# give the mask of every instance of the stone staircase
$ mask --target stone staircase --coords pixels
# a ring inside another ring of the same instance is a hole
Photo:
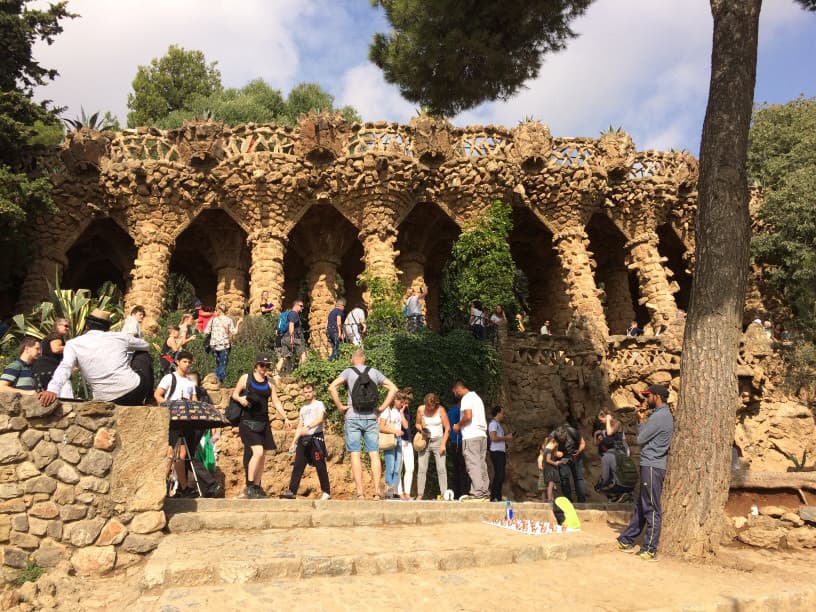
[[[452,570],[589,556],[599,545],[609,545],[608,536],[598,528],[609,520],[620,522],[627,520],[628,508],[616,505],[578,505],[578,513],[584,525],[582,532],[536,536],[515,533],[481,523],[503,516],[504,505],[481,502],[417,502],[277,500],[180,499],[166,502],[169,532],[145,565],[144,582],[147,588],[261,582],[284,579],[422,572],[429,570]],[[513,504],[517,517],[553,521],[551,505],[539,503]]]

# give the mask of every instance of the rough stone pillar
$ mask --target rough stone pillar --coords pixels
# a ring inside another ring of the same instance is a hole
[[[253,233],[248,239],[251,252],[251,263],[249,275],[250,313],[259,313],[262,292],[266,290],[269,294],[269,298],[276,308],[281,308],[282,301],[284,296],[284,275],[283,262],[287,241],[285,237],[273,233],[265,228]]]
[[[425,256],[419,253],[410,253],[408,254],[401,254],[397,260],[397,266],[401,272],[401,281],[406,290],[406,293],[413,289],[418,291],[421,287],[426,285],[426,280],[424,276],[426,259]],[[428,303],[423,303],[423,314],[427,320]],[[422,302],[427,302],[427,295],[426,299]]]
[[[593,343],[605,351],[605,339],[609,334],[600,297],[600,291],[596,286],[594,274],[595,263],[588,249],[589,239],[583,227],[566,229],[554,235],[553,244],[563,270],[565,287],[574,317],[583,317],[587,325],[591,326],[598,333],[593,333]]]
[[[662,265],[668,259],[661,256],[658,249],[659,238],[655,232],[643,232],[627,243],[627,269],[636,271],[639,283],[640,296],[639,303],[645,305],[650,313],[653,328],[669,323],[675,319],[677,308],[673,294],[678,290],[676,283],[670,283],[669,278],[672,273]]]
[[[395,211],[384,205],[377,203],[365,208],[363,215],[363,221],[359,236],[363,246],[364,254],[365,273],[369,274],[374,277],[389,280],[397,280],[398,272],[395,261],[400,252],[395,249],[397,234],[395,219]],[[370,307],[370,295],[367,290],[363,294],[366,305]]]
[[[622,334],[629,324],[635,317],[635,313],[629,283],[629,271],[623,264],[604,269],[604,275],[607,311],[607,323],[612,334]]]
[[[230,265],[222,265],[217,267],[216,272],[217,277],[216,300],[217,304],[226,303],[228,306],[228,314],[232,316],[240,316],[243,314],[247,296],[247,285],[246,274],[244,270],[238,267]]]
[[[171,246],[172,242],[169,237],[158,232],[153,232],[149,234],[141,233],[136,237],[137,256],[130,274],[131,278],[131,285],[125,297],[125,315],[128,315],[134,306],[141,305],[146,309],[146,316],[141,326],[145,332],[155,333],[158,329],[158,319],[161,313],[166,291],[166,284],[169,272],[169,265],[172,252]]]
[[[308,315],[308,319],[310,334],[310,345],[319,351],[322,357],[326,357],[330,351],[326,330],[328,315],[335,305],[337,297],[337,271],[341,260],[330,255],[317,255],[306,261],[308,267],[307,280],[310,290],[310,309]]]
[[[53,252],[39,256],[31,262],[22,286],[16,310],[19,313],[27,313],[35,306],[48,298],[49,284],[53,285],[57,279],[61,279],[63,271],[68,263],[67,257],[58,255]]]

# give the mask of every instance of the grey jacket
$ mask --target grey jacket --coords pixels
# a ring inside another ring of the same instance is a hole
[[[637,442],[640,447],[640,466],[667,469],[667,457],[673,433],[673,417],[667,403],[663,405],[653,411],[651,416],[643,423],[638,426]]]

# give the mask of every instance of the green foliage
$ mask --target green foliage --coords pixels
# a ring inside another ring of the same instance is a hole
[[[360,117],[352,107],[335,108],[333,96],[316,84],[303,83],[293,88],[285,101],[280,91],[272,88],[261,79],[255,79],[241,89],[219,90],[208,96],[195,96],[188,100],[184,108],[175,110],[164,117],[157,120],[154,124],[164,129],[178,128],[186,121],[197,118],[209,119],[231,125],[250,123],[276,123],[282,125],[295,125],[300,115],[313,111],[338,111],[349,121],[360,121]]]
[[[402,297],[404,289],[401,283],[396,279],[383,278],[374,276],[367,270],[358,277],[358,286],[365,287],[370,296],[370,306],[367,318],[367,326],[371,329],[378,331],[398,330],[404,327],[404,319],[402,313]]]
[[[816,345],[810,339],[799,339],[788,349],[783,351],[782,355],[785,362],[785,390],[792,395],[808,398],[816,397],[816,357]]]
[[[170,272],[168,276],[167,284],[163,306],[163,312],[168,313],[176,310],[191,309],[196,298],[195,289],[187,277],[182,274],[174,272]]]
[[[756,262],[764,266],[763,271],[769,280],[780,289],[802,325],[812,327],[816,322],[816,98],[800,98],[783,105],[767,105],[755,109],[750,135],[748,169],[750,178],[762,186],[764,199],[759,215],[764,224],[764,228],[753,237],[752,253]]]
[[[453,247],[451,257],[445,269],[443,315],[447,318],[454,317],[456,313],[468,312],[470,303],[477,298],[488,312],[498,304],[502,305],[510,320],[520,308],[515,289],[517,268],[510,253],[509,234],[512,227],[511,209],[510,205],[497,200],[491,206],[486,214],[464,229]],[[519,279],[517,290],[524,291],[523,282]]]
[[[165,55],[160,58],[154,58],[148,66],[139,66],[132,84],[133,92],[129,94],[127,103],[129,110],[127,121],[129,127],[152,125],[174,111],[187,109],[189,102],[197,97],[206,97],[222,90],[221,76],[216,67],[217,62],[207,63],[203,52],[196,50],[188,51],[172,44]]]
[[[62,30],[61,20],[75,16],[67,11],[67,2],[55,3],[42,10],[27,9],[28,0],[16,0],[0,4],[0,38],[2,45],[0,56],[0,250],[7,262],[24,262],[30,251],[22,230],[29,221],[38,215],[56,212],[51,197],[51,185],[47,179],[30,177],[28,172],[37,153],[41,152],[44,143],[41,137],[45,126],[52,126],[57,122],[54,112],[48,108],[46,103],[36,104],[31,101],[33,87],[45,84],[57,76],[57,71],[43,67],[32,57],[32,47],[38,40],[50,44]],[[21,266],[5,265],[0,268],[0,291],[7,292],[21,281]]]
[[[24,568],[20,572],[14,581],[15,586],[20,587],[27,582],[35,582],[44,574],[46,570],[32,559],[28,559]]]
[[[32,127],[32,134],[29,138],[29,144],[35,147],[42,148],[51,148],[56,147],[61,144],[64,139],[65,135],[63,126],[57,121],[46,123],[40,120],[36,120]]]
[[[56,320],[65,317],[69,322],[68,339],[80,334],[84,331],[86,317],[95,307],[111,312],[112,330],[118,329],[123,321],[123,310],[122,297],[118,288],[111,282],[105,282],[94,297],[89,289],[72,290],[60,288],[58,281],[55,288],[50,287],[48,300],[34,307],[28,315],[18,314],[11,319],[12,324],[8,332],[0,341],[0,346],[6,348],[14,344],[24,336],[29,336],[42,339],[52,331]]]
[[[510,0],[503,2],[462,2],[458,0],[373,0],[372,4],[382,6],[393,31],[388,34],[375,34],[368,56],[382,70],[387,81],[398,85],[403,96],[410,101],[429,107],[433,114],[451,116],[485,101],[506,100],[520,89],[526,81],[538,75],[543,55],[563,49],[567,40],[575,35],[569,26],[572,20],[584,12],[592,0]]]
[[[439,394],[445,406],[450,406],[456,402],[451,390],[452,383],[460,377],[489,404],[497,398],[499,385],[500,359],[493,346],[475,339],[467,332],[458,330],[442,336],[425,329],[411,335],[403,331],[370,334],[365,340],[364,347],[367,358],[367,364],[379,369],[400,388],[411,386],[414,392],[413,411],[420,404],[425,394],[432,392]],[[294,372],[295,376],[314,385],[318,397],[328,399],[328,385],[349,365],[353,346],[349,344],[343,344],[339,358],[335,362],[323,361],[313,355]],[[329,410],[329,420],[334,423],[342,422],[342,416],[327,403]]]

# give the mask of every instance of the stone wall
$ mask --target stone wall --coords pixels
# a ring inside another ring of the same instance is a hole
[[[55,403],[44,409],[34,397],[3,393],[0,398],[0,546],[4,576],[11,576],[10,568],[23,568],[29,559],[44,567],[52,567],[66,560],[81,574],[103,573],[133,563],[136,557],[154,549],[161,538],[165,520],[163,509],[168,423],[166,410],[158,407],[119,407],[106,402]]]

